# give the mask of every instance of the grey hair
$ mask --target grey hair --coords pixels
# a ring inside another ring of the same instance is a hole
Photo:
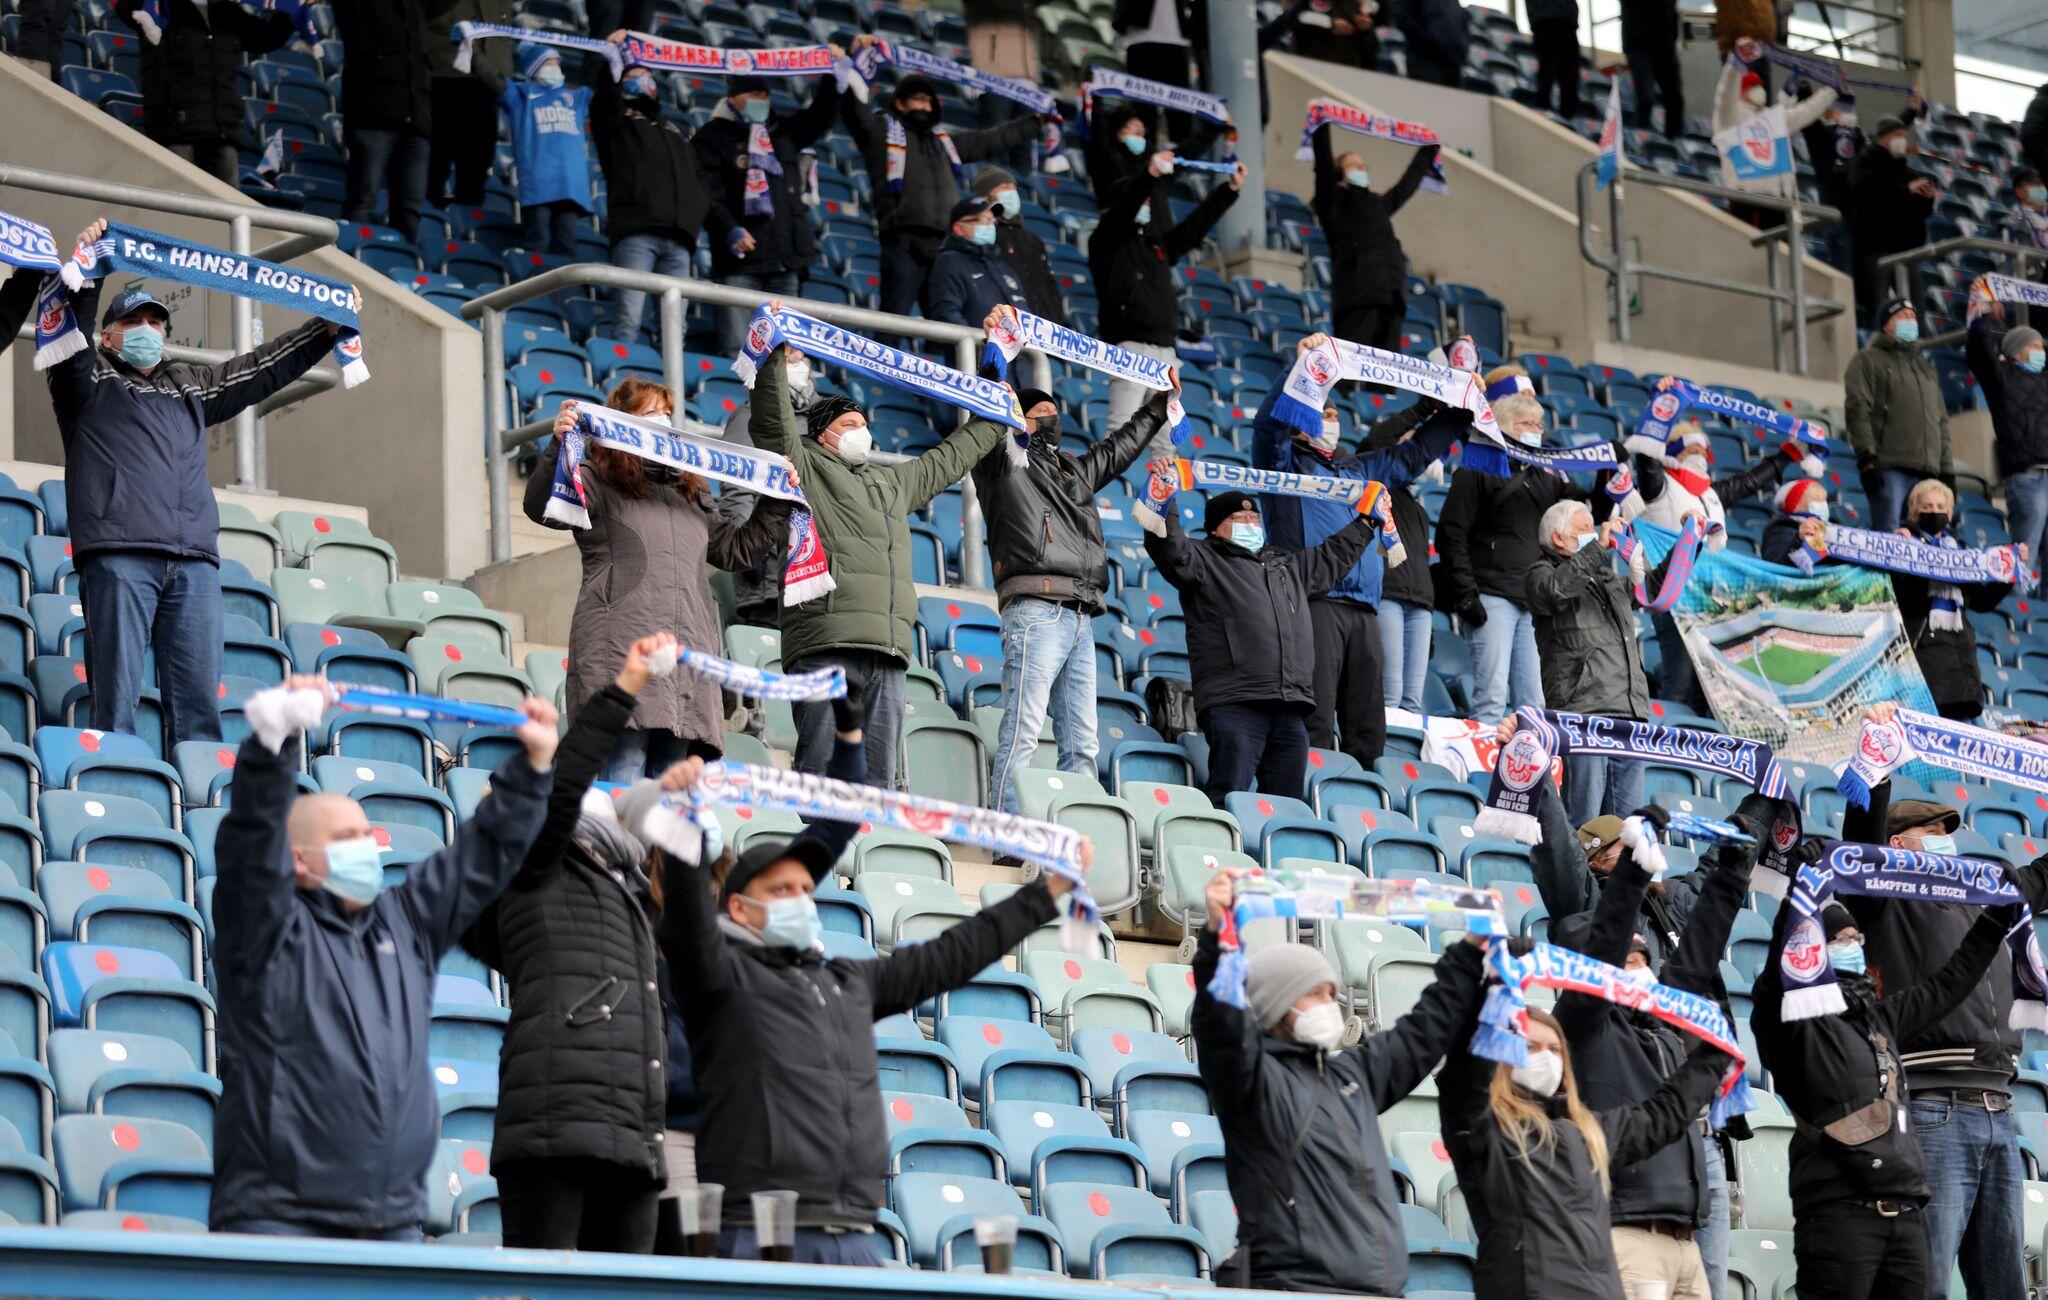
[[[1522,420],[1531,418],[1544,423],[1546,412],[1536,397],[1530,393],[1517,392],[1502,396],[1491,404],[1497,424],[1505,430]]]
[[[1589,509],[1585,502],[1573,499],[1564,499],[1558,501],[1548,508],[1540,519],[1537,539],[1542,546],[1552,547],[1552,538],[1558,533],[1571,531],[1570,526],[1573,517],[1580,511]]]

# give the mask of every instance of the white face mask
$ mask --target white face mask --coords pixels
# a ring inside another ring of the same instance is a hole
[[[839,433],[836,453],[841,460],[851,466],[859,466],[868,462],[873,448],[872,436],[866,427]]]
[[[812,389],[812,372],[806,359],[802,361],[789,361],[785,363],[785,375],[788,385],[794,390],[807,393]]]
[[[1823,523],[1828,522],[1830,517],[1829,512],[1829,502],[1822,500],[1807,507],[1806,514]]]
[[[1678,464],[1680,468],[1704,477],[1709,474],[1709,465],[1704,456],[1696,455],[1687,455],[1680,458]]]
[[[1531,428],[1516,427],[1509,430],[1509,435],[1523,445],[1531,447],[1541,447],[1544,434],[1541,424]]]
[[[1342,1040],[1344,1028],[1344,1017],[1336,1003],[1332,1001],[1318,1004],[1304,1011],[1294,1011],[1292,1033],[1296,1041],[1323,1051],[1332,1051],[1338,1048]]]
[[[1337,421],[1323,421],[1320,427],[1320,432],[1312,437],[1311,441],[1316,448],[1325,452],[1333,451],[1339,443],[1341,424]]]
[[[1896,157],[1904,157],[1908,150],[1908,142],[1904,134],[1891,136],[1886,142],[1885,147]]]
[[[1657,984],[1656,972],[1648,966],[1623,969],[1621,976],[1622,981],[1638,988],[1647,989]]]
[[[1753,107],[1762,108],[1766,102],[1766,91],[1760,87],[1753,87],[1743,93],[1743,99]]]
[[[1554,1097],[1562,1083],[1564,1066],[1561,1055],[1554,1051],[1539,1052],[1530,1050],[1526,1064],[1511,1069],[1511,1080],[1535,1095],[1543,1097]]]

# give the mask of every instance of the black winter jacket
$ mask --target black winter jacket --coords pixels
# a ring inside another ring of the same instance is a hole
[[[1527,466],[1504,478],[1460,467],[1454,474],[1437,522],[1436,549],[1446,573],[1446,591],[1452,611],[1460,611],[1482,593],[1508,599],[1519,607],[1527,607],[1527,574],[1542,553],[1536,534],[1541,515],[1559,498],[1585,499],[1585,492],[1559,475]]]
[[[1246,1011],[1223,1004],[1208,991],[1220,955],[1216,931],[1206,927],[1199,936],[1193,966],[1195,993],[1191,1022],[1203,1080],[1223,1129],[1229,1187],[1239,1212],[1238,1257],[1211,1269],[1219,1285],[1239,1286],[1249,1251],[1249,1286],[1266,1290],[1401,1295],[1407,1283],[1406,1237],[1377,1115],[1416,1089],[1478,1012],[1483,974],[1480,950],[1468,943],[1452,943],[1436,965],[1436,979],[1406,1016],[1355,1048],[1328,1053],[1264,1032]]]
[[[141,81],[146,132],[151,139],[166,145],[217,142],[248,146],[243,101],[235,76],[247,55],[262,55],[290,42],[294,32],[291,19],[279,12],[260,12],[235,4],[197,6],[189,0],[168,0],[160,43],[141,43]],[[134,27],[138,3],[125,1],[114,6],[115,14]]]
[[[1926,223],[1936,201],[1910,192],[1907,186],[1918,177],[1905,159],[1895,157],[1874,141],[1863,148],[1849,165],[1848,184],[1854,219],[1854,253],[1858,260],[1869,260],[1922,245],[1926,242]]]
[[[1544,547],[1527,573],[1525,602],[1533,617],[1545,705],[1556,710],[1641,720],[1648,719],[1649,693],[1637,639],[1632,582],[1617,572],[1615,553],[1595,542],[1566,557]],[[1661,585],[1664,565],[1651,570],[1644,585],[1653,592]]]
[[[839,92],[831,78],[820,78],[809,105],[794,114],[771,118],[767,129],[783,175],[767,177],[773,212],[748,215],[745,208],[749,127],[722,108],[694,134],[697,171],[714,202],[752,234],[757,246],[743,258],[735,255],[721,233],[711,244],[714,277],[742,274],[764,275],[791,271],[808,272],[815,259],[815,236],[804,201],[804,149],[813,145],[830,130],[840,111]]]
[[[2007,1092],[2018,1066],[2022,1035],[2009,1024],[2012,1002],[2011,959],[2002,943],[1991,956],[1988,970],[1967,982],[1965,994],[1954,1004],[1899,1031],[1896,1042],[1911,1091],[1953,1088]],[[1961,905],[1846,897],[1842,899],[1865,936],[1868,969],[1879,998],[1934,978],[1970,933],[1981,909]],[[1847,807],[1841,839],[1852,842],[1886,845],[1891,787],[1888,780],[1875,786],[1868,810]]]
[[[949,213],[962,195],[963,178],[956,176],[942,144],[930,130],[917,131],[905,126],[906,144],[904,173],[899,194],[891,194],[888,177],[887,112],[871,111],[847,95],[842,114],[846,128],[860,148],[869,173],[879,233],[885,240],[897,233],[924,236],[934,243],[950,229]],[[1037,118],[1027,115],[985,129],[947,132],[963,165],[995,157],[1036,140],[1040,129]]]
[[[1406,256],[1391,219],[1413,196],[1439,152],[1433,147],[1415,149],[1399,179],[1382,193],[1350,185],[1336,165],[1330,139],[1335,127],[1324,127],[1313,135],[1314,173],[1313,210],[1332,248],[1331,309],[1333,319],[1341,318],[1347,309],[1401,302],[1405,296]]]
[[[752,1192],[781,1188],[798,1192],[797,1220],[803,1226],[870,1226],[881,1206],[888,1147],[872,1024],[965,984],[1057,914],[1043,879],[928,940],[877,959],[823,959],[818,953],[768,947],[723,917],[700,871],[668,858],[661,938],[689,1038],[698,1086],[701,1119],[695,1151],[700,1180],[724,1186],[727,1222],[750,1223]],[[838,742],[827,775],[858,783],[866,776],[861,744]],[[836,852],[853,835],[853,825],[819,822],[805,832]]]
[[[666,1098],[665,1077],[649,1063],[665,1061],[666,1020],[655,981],[656,959],[648,882],[636,868],[628,878],[598,867],[572,845],[581,802],[632,714],[635,698],[612,684],[582,704],[559,749],[546,821],[513,882],[462,939],[466,950],[502,973],[511,991],[510,1021],[501,1052],[498,1105],[491,1159],[494,1171],[510,1160],[584,1158],[619,1167],[621,1176],[662,1180]]]
[[[1290,552],[1269,545],[1255,555],[1233,542],[1212,534],[1197,542],[1184,535],[1170,503],[1164,515],[1164,537],[1147,532],[1144,546],[1159,572],[1180,591],[1186,618],[1195,703],[1198,713],[1226,704],[1260,704],[1306,711],[1314,704],[1314,638],[1308,600],[1336,585],[1355,564],[1374,533],[1363,514],[1314,548]]]
[[[2006,478],[2035,467],[2048,466],[2048,373],[2033,373],[1995,353],[1982,317],[1967,330],[1964,352],[1971,372],[1984,395],[1992,417],[1997,462],[2000,475]]]
[[[1099,329],[1101,338],[1113,342],[1137,341],[1162,347],[1173,347],[1181,321],[1178,285],[1173,266],[1198,248],[1222,214],[1238,197],[1229,184],[1218,183],[1181,224],[1171,218],[1167,178],[1147,176],[1121,188],[1103,211],[1089,244],[1089,261],[1100,305]],[[1137,212],[1150,202],[1150,223],[1137,225]]]
[[[607,76],[596,78],[590,110],[590,130],[607,183],[607,234],[614,246],[631,235],[652,233],[693,246],[708,220],[714,250],[726,247],[735,212],[724,202],[720,188],[699,172],[700,149],[677,123],[629,109],[615,82]]]
[[[113,354],[96,347],[78,353],[46,371],[66,463],[73,554],[125,550],[155,551],[190,559],[218,560],[218,510],[207,472],[206,428],[225,422],[286,386],[331,352],[332,338],[324,322],[314,318],[247,353],[215,366],[163,361],[146,377]],[[72,299],[80,322],[97,320],[100,281],[91,281]]]
[[[348,51],[342,75],[341,109],[348,130],[390,130],[416,135],[432,135],[428,23],[454,4],[454,0],[334,0],[333,10],[338,32]]]
[[[0,353],[4,353],[14,341],[20,328],[33,312],[35,301],[43,279],[43,273],[27,269],[14,269],[4,282],[0,282]]]
[[[2043,85],[2030,101],[2021,125],[2019,136],[2023,159],[2030,168],[2048,177],[2048,85]]]
[[[1471,45],[1469,17],[1458,0],[1404,0],[1398,7],[1394,24],[1402,33],[1409,48],[1437,61],[1455,67],[1463,66]]]
[[[1052,270],[1044,241],[1019,220],[999,217],[997,221],[997,248],[1022,285],[1026,309],[1041,318],[1062,324],[1066,323],[1064,299],[1058,277]]]
[[[1924,980],[1909,982],[1872,975],[1836,975],[1847,1007],[1844,1013],[1786,1022],[1782,1016],[1784,989],[1779,961],[1797,914],[1788,903],[1778,911],[1770,954],[1754,985],[1751,1022],[1762,1063],[1772,1076],[1775,1090],[1801,1124],[1790,1145],[1790,1189],[1795,1213],[1803,1215],[1832,1201],[1886,1199],[1926,1204],[1925,1157],[1919,1138],[1903,1112],[1908,1098],[1898,1091],[1885,1107],[1884,1077],[1897,1080],[1903,1070],[1909,1085],[1925,1086],[1908,1060],[1902,1064],[1900,1046],[1941,1034],[1945,1020],[1967,1015],[1988,984],[2010,987],[1992,966],[2005,960],[2004,930],[2020,917],[2019,905],[1990,909],[1954,931]],[[1888,1122],[1865,1141],[1841,1140],[1824,1130],[1867,1105],[1877,1111],[1871,1126],[1889,1109]],[[1917,912],[1975,911],[1917,902],[1885,905]],[[1859,916],[1868,946],[1874,940]],[[1869,900],[1843,899],[1852,906]]]
[[[1493,1116],[1487,1092],[1497,1064],[1469,1053],[1469,1033],[1454,1034],[1444,1070],[1438,1076],[1441,1129],[1479,1238],[1474,1293],[1498,1300],[1626,1300],[1610,1241],[1610,1204],[1577,1127],[1566,1118],[1562,1096],[1546,1100],[1554,1142],[1547,1147],[1534,1143],[1524,1158]],[[1714,1094],[1729,1058],[1703,1042],[1692,1049],[1683,1066],[1641,1103],[1593,1110],[1608,1144],[1611,1167],[1626,1167],[1677,1140]]]
[[[981,246],[948,233],[923,286],[921,306],[925,318],[979,329],[990,310],[1004,304],[1023,310],[1031,309],[1021,280],[995,245]]]
[[[1150,442],[1166,421],[1166,394],[1153,394],[1123,427],[1081,455],[1059,449],[1056,438],[1033,433],[1027,465],[1013,466],[1006,446],[987,453],[972,471],[986,521],[989,551],[1000,606],[1020,597],[1076,602],[1091,615],[1100,612],[1108,581],[1106,555],[1096,494],[1122,474]]]
[[[1766,522],[1758,548],[1758,558],[1777,564],[1791,566],[1791,556],[1799,550],[1801,543],[1799,531],[1800,518],[1778,512]]]
[[[1530,852],[1532,875],[1554,926],[1573,917],[1591,917],[1612,882],[1592,871],[1554,783],[1540,781],[1536,809],[1542,835]],[[1648,891],[1634,915],[1633,932],[1643,935],[1655,965],[1668,963],[1678,951],[1702,893],[1696,871],[1663,884],[1661,889]]]
[[[1198,0],[1167,0],[1174,6],[1181,33],[1191,51],[1206,50],[1206,6]],[[1157,0],[1115,0],[1111,16],[1112,30],[1120,35],[1148,27]]]
[[[534,771],[522,754],[493,773],[490,793],[444,849],[409,867],[406,879],[351,916],[329,892],[296,888],[286,825],[300,759],[280,756],[252,736],[239,747],[227,815],[216,836],[215,948],[221,1093],[215,1128],[215,1169],[209,1220],[215,1231],[246,1219],[275,1219],[326,1231],[370,1233],[421,1224],[426,1212],[425,1184],[440,1126],[427,1046],[439,958],[509,882],[541,827],[551,776]]]
[[[1435,609],[1435,588],[1431,564],[1431,522],[1426,506],[1415,496],[1412,482],[1406,489],[1388,493],[1406,554],[1414,561],[1387,570],[1382,581],[1381,601],[1393,601],[1412,608]],[[1360,443],[1360,454],[1371,455],[1388,450],[1399,442],[1400,437],[1422,423],[1439,405],[1425,400],[1417,403],[1374,424]]]
[[[1931,626],[1931,584],[1927,579],[1903,573],[1892,574],[1897,604],[1919,665],[1942,715],[1961,720],[1973,719],[1983,712],[1984,690],[1976,654],[1977,634],[1966,618],[1959,629],[1942,629]],[[1956,586],[1966,610],[1985,611],[1993,609],[2011,593],[2011,584],[1975,583]],[[1917,540],[1930,540],[1916,532]]]
[[[1622,48],[1625,52],[1637,50],[1664,51],[1675,50],[1678,34],[1677,6],[1674,0],[1621,0]]]

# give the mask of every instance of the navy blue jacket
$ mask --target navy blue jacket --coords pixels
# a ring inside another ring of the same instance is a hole
[[[217,1111],[215,1173],[209,1218],[215,1231],[245,1219],[275,1219],[322,1230],[381,1231],[421,1224],[426,1214],[426,1177],[440,1130],[427,1044],[438,961],[514,876],[543,824],[552,777],[515,756],[493,774],[490,792],[447,848],[410,867],[405,883],[386,889],[371,906],[351,915],[327,892],[297,888],[285,825],[299,766],[252,737],[240,746],[231,789],[232,807],[218,830],[215,963],[219,1000],[218,1038],[223,1094]]]
[[[46,374],[66,459],[66,485],[74,556],[101,551],[147,551],[218,562],[218,511],[207,473],[206,431],[280,391],[331,351],[332,338],[325,323],[315,318],[246,354],[213,366],[164,361],[147,377],[96,345],[52,367]],[[94,280],[72,299],[79,321],[87,329],[97,317],[100,282]]]
[[[1027,312],[1032,308],[1021,280],[996,245],[980,246],[949,233],[930,272],[923,290],[923,311],[926,318],[979,328],[989,312],[998,305],[1008,305]]]
[[[1362,457],[1341,452],[1327,456],[1295,440],[1298,429],[1273,415],[1273,405],[1282,388],[1276,384],[1254,418],[1253,465],[1262,469],[1359,481],[1379,481],[1390,489],[1399,488],[1444,455],[1469,425],[1469,415],[1461,410],[1445,410],[1422,425],[1411,440]],[[1351,505],[1266,493],[1260,505],[1271,544],[1286,550],[1305,550],[1318,545],[1358,516]],[[1326,596],[1377,608],[1386,572],[1383,549],[1373,544]],[[1406,563],[1428,566],[1428,556],[1410,548]]]

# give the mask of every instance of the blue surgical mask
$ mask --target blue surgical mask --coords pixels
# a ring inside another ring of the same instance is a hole
[[[742,101],[742,114],[749,123],[762,124],[768,121],[773,106],[768,98],[749,98]]]
[[[1151,214],[1149,203],[1142,205],[1134,217],[1135,224],[1141,227],[1149,225]]]
[[[2027,202],[2036,206],[2048,205],[2048,186],[2038,185],[2033,185],[2025,188],[2022,192],[2022,196]]]
[[[150,370],[162,360],[165,343],[164,335],[153,327],[141,326],[124,329],[119,354],[123,361],[140,370]]]
[[[1147,143],[1143,135],[1130,135],[1119,137],[1126,150],[1133,155],[1139,155],[1145,152]]]
[[[1262,550],[1266,542],[1265,531],[1261,523],[1238,523],[1231,526],[1230,538],[1233,542],[1255,555]]]
[[[1828,502],[1820,501],[1808,507],[1804,514],[1815,519],[1820,522],[1825,523],[1830,520],[1830,507]]]
[[[991,246],[996,242],[997,232],[995,225],[991,222],[973,227],[970,238],[972,243],[978,246]]]
[[[656,96],[658,92],[657,84],[652,76],[642,74],[626,78],[620,86],[622,96],[629,99],[636,98],[651,98]]]
[[[1365,169],[1346,170],[1345,179],[1350,185],[1362,189],[1369,188],[1369,172]]]
[[[999,192],[994,196],[1004,216],[1013,218],[1019,215],[1021,211],[1021,197],[1018,191],[1014,189],[1006,189]]]
[[[1598,540],[1598,532],[1575,533],[1576,550],[1581,551]]]
[[[2041,349],[2034,349],[2024,354],[2020,359],[2020,365],[2029,372],[2040,373],[2044,370],[2044,363],[2048,363],[2048,352]]]
[[[1942,855],[1954,855],[1957,850],[1956,839],[1951,835],[1945,834],[1923,835],[1919,841],[1918,847],[1921,852]]]
[[[1917,342],[1920,332],[1917,318],[1910,318],[1901,321],[1893,327],[1893,335],[1898,342],[1906,344]]]
[[[1831,967],[1837,974],[1863,975],[1866,971],[1866,962],[1864,948],[1860,943],[1830,944],[1826,948]]]
[[[814,901],[808,893],[762,903],[748,900],[753,905],[761,908],[766,916],[759,935],[765,945],[807,951],[821,944],[822,923]]]
[[[321,887],[347,902],[365,906],[375,901],[385,885],[381,862],[382,850],[372,837],[362,836],[328,843],[325,852],[329,871]]]
[[[534,75],[535,82],[546,89],[560,88],[565,82],[564,74],[558,64],[550,62],[536,71]]]

